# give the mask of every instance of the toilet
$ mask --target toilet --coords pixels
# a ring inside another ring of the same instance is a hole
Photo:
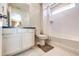
[[[45,41],[48,40],[48,36],[47,35],[39,34],[40,35],[36,35],[38,39],[37,45],[39,45],[44,46],[45,45]]]

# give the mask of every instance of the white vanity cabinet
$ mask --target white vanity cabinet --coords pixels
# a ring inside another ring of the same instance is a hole
[[[35,42],[35,40],[33,39],[35,39],[34,35],[36,34],[34,32],[36,31],[33,29],[23,29],[24,33],[23,31],[22,38],[22,49],[26,49],[32,47],[30,46],[34,46]]]
[[[34,42],[35,44],[34,40],[35,42],[34,37],[34,31],[36,30],[32,29],[24,29],[16,28],[18,29],[14,28],[9,29],[11,28],[6,28],[4,29],[3,30],[3,38],[2,36],[3,40],[3,44],[2,42],[3,46],[3,55],[13,55],[24,50],[31,48],[33,45],[34,47]]]

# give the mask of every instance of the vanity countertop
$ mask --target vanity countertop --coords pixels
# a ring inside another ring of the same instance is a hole
[[[1,27],[4,28],[14,28],[17,29],[15,28],[27,29],[35,29],[35,27]]]

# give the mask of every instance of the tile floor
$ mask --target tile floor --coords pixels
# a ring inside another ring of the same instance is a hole
[[[77,56],[77,54],[71,52],[60,47],[52,44],[50,44],[54,46],[54,49],[51,50],[46,53],[38,47],[36,46],[33,48],[20,54],[16,55],[17,56]]]

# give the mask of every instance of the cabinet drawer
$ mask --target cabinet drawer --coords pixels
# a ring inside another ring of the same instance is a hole
[[[21,37],[22,34],[20,33],[21,34],[16,34],[12,33],[14,34],[10,33],[12,34],[3,34],[2,37],[11,37],[15,38],[16,37]]]
[[[23,31],[20,29],[13,29],[15,28],[7,29],[8,28],[2,30],[3,34],[8,34],[13,33],[11,34],[15,33],[13,34],[17,33],[15,34],[20,33]]]
[[[22,32],[34,32],[36,30],[32,29],[22,29]]]

